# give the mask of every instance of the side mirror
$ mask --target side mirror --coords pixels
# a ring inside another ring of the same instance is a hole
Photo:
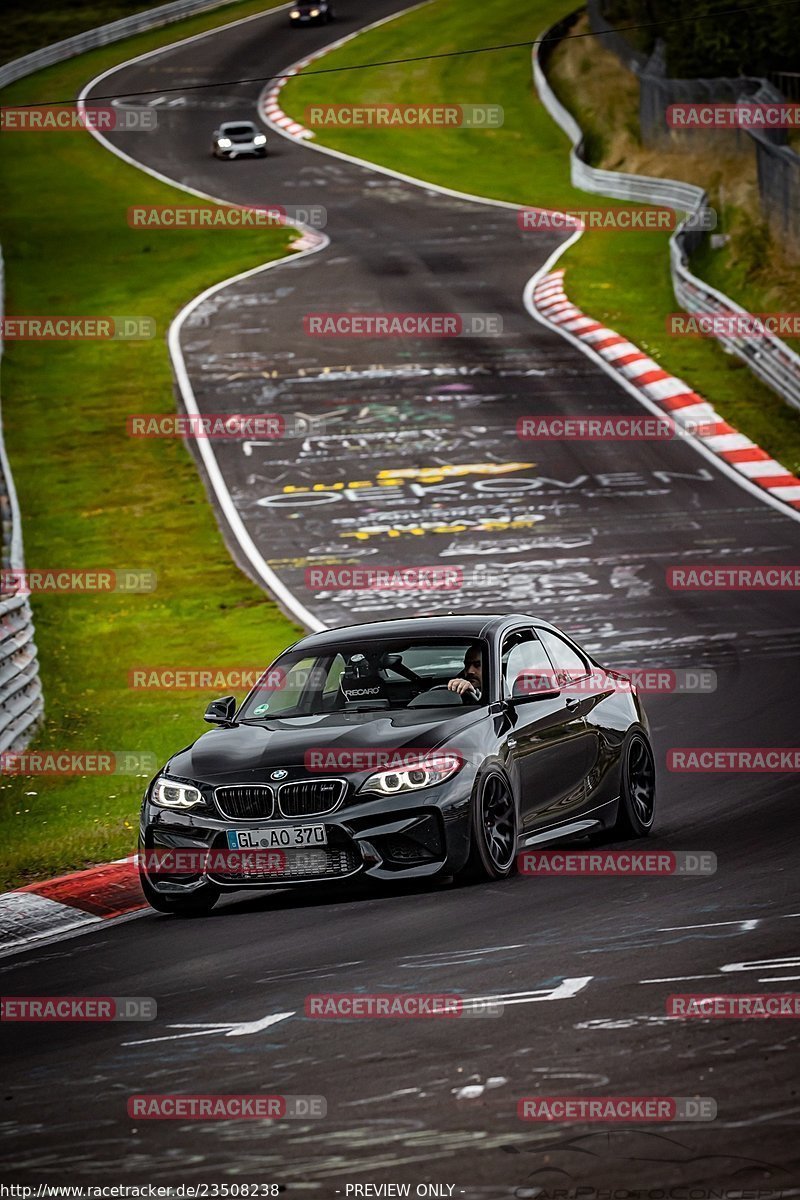
[[[211,701],[205,710],[204,719],[207,723],[222,726],[230,726],[236,709],[236,699],[232,695]]]
[[[552,672],[523,671],[515,678],[511,698],[513,703],[517,704],[539,700],[556,698],[562,693]]]

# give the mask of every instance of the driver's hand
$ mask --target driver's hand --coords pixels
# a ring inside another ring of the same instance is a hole
[[[455,678],[450,680],[447,686],[449,690],[463,696],[465,693],[470,692],[477,696],[477,694],[472,684],[467,680],[463,678]]]

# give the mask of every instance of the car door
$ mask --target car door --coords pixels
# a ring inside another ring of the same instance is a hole
[[[553,824],[581,810],[586,802],[585,777],[588,769],[589,749],[586,726],[579,709],[580,701],[561,692],[554,694],[554,667],[542,642],[532,627],[507,634],[500,651],[504,695],[508,700],[511,728],[508,740],[520,805],[521,834]],[[530,680],[543,682],[533,688],[524,686]]]

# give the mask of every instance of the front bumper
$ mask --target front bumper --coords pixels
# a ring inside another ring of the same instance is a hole
[[[263,157],[267,154],[266,145],[256,145],[253,143],[242,143],[240,144],[235,144],[229,147],[215,147],[215,153],[219,156],[227,158],[235,158],[241,156],[248,156]]]
[[[464,865],[469,851],[470,782],[459,777],[416,794],[368,798],[325,815],[269,820],[231,820],[210,807],[191,811],[175,811],[144,801],[140,830],[141,869],[154,889],[161,893],[179,895],[211,883],[222,889],[285,887],[289,885],[340,881],[362,877],[390,881],[454,873]],[[204,870],[191,873],[151,869],[155,856],[172,851],[227,852],[227,831],[286,826],[325,825],[327,846],[284,849],[264,869],[258,868],[255,855],[249,856],[256,869],[219,870],[219,853]]]

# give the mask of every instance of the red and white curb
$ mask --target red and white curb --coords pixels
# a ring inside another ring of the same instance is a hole
[[[111,919],[129,915],[147,907],[139,882],[136,858],[135,854],[128,858],[23,887],[0,895],[0,955],[27,947],[52,937],[84,932]]]
[[[572,335],[602,358],[609,369],[623,378],[648,400],[661,406],[678,425],[687,427],[687,431],[727,465],[773,497],[800,511],[800,479],[718,415],[712,405],[682,380],[668,373],[630,341],[585,314],[570,301],[564,290],[564,268],[543,275],[533,288],[533,303],[537,311],[549,324]],[[690,432],[698,425],[703,425],[702,433]]]
[[[298,139],[303,140],[314,138],[314,133],[285,113],[278,102],[279,93],[291,77],[327,52],[327,47],[298,61],[291,67],[263,93],[259,100],[259,114],[265,123]]]
[[[265,88],[258,100],[258,112],[263,121],[284,135],[300,140],[308,140],[316,137],[313,132],[286,114],[278,102],[279,93],[289,79],[320,58],[325,56],[364,33],[384,25],[427,5],[432,0],[420,0],[420,3],[396,13],[391,14],[334,40],[316,51],[292,63],[279,78]]]

